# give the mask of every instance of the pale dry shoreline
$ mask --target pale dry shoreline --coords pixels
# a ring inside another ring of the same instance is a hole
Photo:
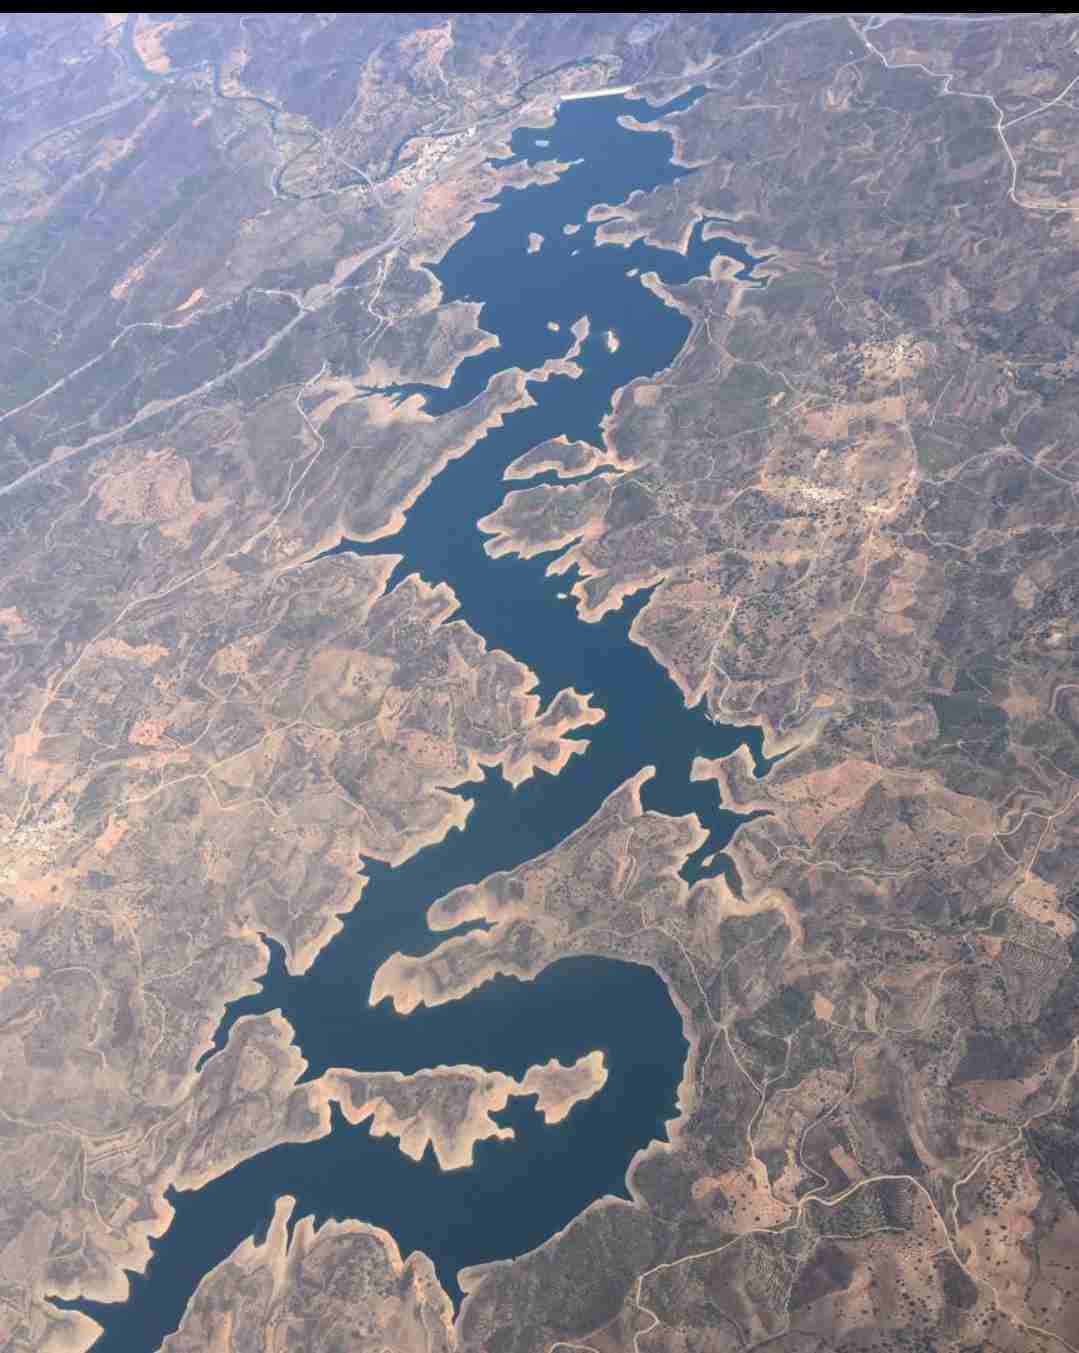
[[[613,468],[620,468],[599,449],[589,443],[579,442],[570,443],[563,433],[522,454],[507,467],[503,476],[506,481],[523,480],[535,477],[547,472],[554,472],[559,479],[569,480],[588,473],[601,466],[609,465]]]
[[[490,1116],[503,1110],[511,1098],[535,1098],[535,1110],[549,1127],[561,1123],[576,1105],[600,1092],[609,1077],[602,1052],[594,1051],[565,1066],[555,1060],[531,1066],[520,1080],[475,1066],[440,1066],[407,1075],[395,1071],[367,1073],[333,1067],[312,1083],[298,1084],[308,1064],[293,1039],[293,1030],[279,1011],[239,1019],[222,1054],[223,1064],[246,1058],[253,1073],[273,1078],[267,1085],[279,1110],[273,1119],[303,1121],[304,1128],[269,1132],[256,1150],[287,1143],[309,1143],[331,1132],[331,1105],[337,1103],[350,1125],[368,1121],[372,1137],[397,1137],[400,1152],[418,1162],[429,1147],[443,1171],[471,1168],[475,1143],[488,1139],[513,1140],[513,1129],[498,1126]],[[144,1274],[153,1256],[150,1241],[166,1234],[176,1211],[163,1195],[169,1186],[180,1192],[198,1190],[227,1173],[252,1153],[250,1143],[212,1142],[200,1163],[197,1156],[187,1167],[169,1168],[155,1182],[153,1216],[126,1228],[121,1246],[115,1249],[110,1281],[95,1288],[94,1300],[121,1303],[129,1298],[127,1271]],[[84,1349],[101,1328],[86,1316],[71,1320],[71,1349]],[[68,1299],[83,1294],[80,1288],[61,1284],[52,1290]],[[227,1102],[215,1111],[227,1122],[231,1107]],[[302,1114],[284,1111],[293,1102],[304,1109]],[[347,1221],[343,1226],[368,1227],[363,1221]],[[467,1108],[460,1113],[462,1090]],[[267,1073],[257,1070],[262,1063],[271,1068]],[[214,1072],[224,1076],[220,1062]]]
[[[561,1121],[575,1104],[600,1090],[608,1074],[598,1051],[567,1068],[554,1061],[530,1068],[520,1083],[477,1068],[436,1068],[426,1075],[447,1081],[453,1075],[475,1076],[477,1085],[467,1121],[453,1133],[440,1124],[431,1108],[412,1118],[402,1117],[376,1092],[344,1111],[352,1123],[370,1119],[372,1135],[397,1135],[403,1153],[418,1158],[430,1144],[442,1168],[466,1168],[471,1162],[474,1142],[492,1136],[500,1138],[513,1133],[494,1124],[489,1117],[513,1095],[536,1095],[536,1110],[551,1124]],[[460,443],[449,446],[413,491],[401,499],[386,526],[358,538],[373,541],[395,533],[404,523],[406,512],[448,462],[467,453],[490,428],[500,426],[506,415],[533,402],[526,388],[530,380],[542,381],[554,374],[579,375],[580,369],[574,361],[589,330],[586,316],[573,327],[575,342],[567,354],[530,373],[513,368],[497,374],[485,395],[498,383],[490,414]],[[312,1140],[329,1130],[329,1104],[333,1099],[341,1103],[357,1073],[338,1071],[330,1071],[309,1089],[310,1105],[317,1121],[300,1140]],[[587,743],[564,739],[561,734],[604,717],[575,692],[567,692],[579,706],[552,726],[561,752],[541,768],[557,774],[571,755],[586,749]],[[397,405],[375,394],[366,400],[372,425],[432,421],[416,396]],[[173,1212],[162,1196],[155,1199],[153,1220],[139,1225],[129,1268],[144,1270],[150,1257],[149,1237],[165,1233]],[[339,406],[356,398],[355,382],[332,378],[311,389],[324,397],[309,416],[316,427],[326,422]],[[290,1042],[292,1030],[279,1014],[261,1017],[286,1061],[279,1075],[285,1085],[304,1059]],[[343,926],[335,908],[322,930],[293,954],[290,966],[294,973],[303,973]],[[175,1176],[175,1186],[182,1189],[200,1188],[244,1159],[242,1152],[234,1159],[189,1167]],[[282,1199],[277,1203],[270,1235],[261,1248],[274,1254],[273,1266],[278,1280],[285,1261],[284,1225],[292,1200]],[[479,331],[471,346],[427,380],[432,384],[447,388],[461,360],[498,345],[498,337]],[[462,802],[457,814],[411,845],[408,853],[443,839],[452,827],[464,828],[470,807]],[[540,765],[539,755],[525,752],[502,766],[509,783],[518,784]],[[53,1348],[83,1348],[87,1322],[99,1331],[95,1323],[73,1314],[65,1341],[50,1340]],[[526,668],[517,693],[534,701],[531,723],[536,724],[540,701],[530,693],[537,681]],[[680,1108],[685,1115],[689,1068],[699,1053],[692,1041],[680,1092]],[[386,369],[364,372],[372,384],[393,384],[395,372]],[[567,166],[554,165],[532,175],[529,181],[553,181]],[[499,764],[498,757],[488,761],[473,756],[466,779],[480,778],[482,765]],[[331,542],[323,540],[301,560],[289,563],[280,571],[293,570]],[[309,1222],[300,1222],[293,1243],[302,1236],[301,1246],[314,1235]],[[365,880],[360,874],[347,909],[360,903]],[[127,1295],[126,1277],[110,1287],[118,1301]],[[341,1231],[374,1231],[361,1222],[340,1223]],[[400,556],[386,555],[384,582]],[[463,304],[474,324],[479,305]],[[398,1084],[410,1078],[387,1072],[388,1082]],[[603,612],[589,613],[582,610],[582,620],[598,619]],[[439,288],[430,303],[438,306],[442,296]],[[635,589],[629,585],[610,606]],[[637,778],[640,783],[652,771],[647,767]],[[474,1280],[487,1266],[469,1271]],[[675,997],[684,1025],[687,1014]],[[591,1206],[605,1206],[603,1199]]]
[[[432,1336],[436,1336],[438,1348],[449,1349],[453,1339],[454,1312],[450,1299],[439,1284],[430,1260],[417,1250],[405,1258],[393,1236],[383,1228],[358,1220],[327,1220],[317,1227],[311,1215],[295,1220],[296,1197],[285,1194],[276,1200],[270,1225],[261,1244],[250,1236],[201,1280],[188,1305],[180,1329],[165,1338],[162,1353],[199,1346],[215,1353],[232,1350],[237,1285],[250,1302],[263,1302],[247,1315],[249,1323],[271,1332],[291,1321],[285,1313],[292,1293],[310,1286],[313,1275],[331,1288],[338,1269],[333,1256],[344,1246],[344,1261],[355,1283],[374,1281],[376,1294],[387,1287],[392,1295],[382,1296],[368,1317],[406,1353],[432,1348]],[[342,1315],[349,1314],[348,1301],[338,1298]],[[377,1281],[380,1266],[389,1281]],[[329,1261],[329,1275],[319,1271]],[[370,1242],[349,1247],[348,1241]]]
[[[535,1109],[549,1127],[562,1122],[575,1105],[601,1091],[608,1076],[602,1052],[593,1051],[567,1067],[554,1060],[530,1067],[521,1080],[473,1066],[441,1066],[409,1075],[396,1072],[360,1073],[345,1069],[331,1069],[315,1084],[320,1098],[339,1103],[348,1122],[355,1125],[369,1118],[372,1137],[396,1136],[402,1153],[418,1162],[430,1146],[442,1171],[465,1169],[474,1165],[474,1145],[483,1140],[513,1141],[514,1129],[497,1125],[491,1116],[504,1110],[511,1098],[536,1096]],[[396,1109],[389,1097],[394,1089],[408,1089],[414,1086],[425,1086],[422,1105],[412,1114]],[[463,1117],[441,1111],[440,1084],[448,1089],[464,1086],[468,1107]]]

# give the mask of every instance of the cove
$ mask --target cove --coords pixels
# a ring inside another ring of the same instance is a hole
[[[471,1063],[518,1076],[532,1063],[604,1049],[611,1077],[603,1090],[551,1129],[518,1100],[499,1119],[516,1127],[516,1141],[480,1143],[472,1170],[444,1175],[429,1154],[419,1165],[337,1117],[333,1133],[315,1144],[281,1146],[252,1158],[200,1191],[169,1195],[177,1214],[125,1304],[69,1302],[106,1326],[97,1353],[155,1348],[176,1325],[200,1278],[247,1236],[265,1226],[277,1196],[295,1194],[296,1215],[355,1217],[387,1227],[406,1252],[423,1248],[456,1300],[459,1268],[533,1249],[604,1193],[625,1196],[625,1170],[637,1150],[666,1135],[687,1050],[679,1018],[658,975],[632,963],[578,957],[554,964],[530,984],[499,978],[458,1002],[405,1016],[367,1004],[372,975],[390,953],[423,953],[442,940],[426,928],[426,908],[452,888],[519,865],[556,845],[595,813],[607,796],[645,764],[657,767],[642,793],[645,807],[671,814],[696,813],[710,835],[682,872],[690,882],[708,872],[741,818],[721,808],[715,786],[688,780],[693,756],[720,757],[747,743],[762,774],[761,730],[720,726],[701,708],[687,709],[673,681],[627,631],[651,593],[641,592],[596,624],[583,624],[565,593],[572,580],[545,576],[549,559],[489,558],[475,522],[502,502],[505,468],[523,452],[558,434],[602,445],[601,422],[618,387],[671,365],[689,334],[689,322],[640,283],[639,273],[653,271],[670,284],[704,274],[716,254],[736,258],[748,282],[758,261],[730,239],[704,239],[703,221],[694,229],[685,255],[645,245],[599,245],[585,215],[595,202],[619,203],[690,173],[672,164],[670,135],[630,131],[617,120],[627,114],[648,122],[663,113],[640,101],[612,97],[561,104],[553,127],[515,132],[513,155],[574,162],[554,183],[503,191],[434,269],[446,298],[482,301],[479,323],[499,337],[499,346],[462,362],[449,389],[398,386],[384,392],[402,397],[419,389],[435,416],[466,403],[506,366],[533,368],[566,351],[570,325],[584,313],[592,326],[579,358],[583,375],[530,383],[534,406],[518,411],[434,479],[397,534],[367,545],[344,540],[332,553],[402,554],[390,586],[410,571],[453,587],[461,616],[493,647],[505,649],[533,669],[544,700],[566,685],[591,694],[606,717],[583,733],[590,745],[555,777],[539,772],[514,791],[495,770],[459,792],[474,803],[467,827],[394,869],[365,860],[369,883],[343,928],[302,978],[289,974],[276,944],[259,992],[230,1005],[210,1052],[222,1048],[237,1017],[281,1008],[315,1077],[331,1066],[409,1071],[440,1064]],[[608,328],[621,339],[613,354],[599,336]],[[526,252],[532,230],[545,236],[538,253]]]
[[[123,1305],[80,1301],[56,1303],[85,1312],[106,1327],[94,1353],[150,1353],[177,1325],[201,1278],[247,1237],[268,1225],[276,1197],[289,1193],[298,1199],[294,1219],[313,1212],[317,1219],[355,1217],[390,1230],[404,1255],[418,1248],[430,1257],[455,1303],[461,1300],[455,1274],[466,1265],[524,1253],[544,1242],[599,1195],[627,1196],[624,1173],[633,1150],[664,1134],[663,1121],[674,1113],[674,1092],[686,1051],[679,1018],[658,975],[641,966],[576,958],[552,965],[534,984],[498,979],[472,998],[426,1013],[411,1044],[422,1064],[475,1061],[524,1067],[520,1049],[530,1046],[565,1060],[587,1047],[605,1050],[611,1077],[597,1096],[576,1106],[562,1124],[547,1128],[526,1099],[515,1099],[495,1119],[515,1130],[514,1142],[478,1142],[472,1168],[446,1173],[439,1168],[430,1149],[418,1164],[403,1156],[393,1138],[372,1139],[366,1125],[349,1126],[334,1104],[332,1134],[310,1144],[279,1146],[251,1158],[198,1191],[166,1194],[176,1213],[144,1276],[130,1274],[131,1294]],[[351,1004],[361,1008],[366,992],[354,987]],[[394,1064],[392,1041],[378,1062]]]

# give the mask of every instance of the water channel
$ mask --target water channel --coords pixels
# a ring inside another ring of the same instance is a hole
[[[705,861],[726,843],[739,819],[721,809],[715,787],[688,780],[693,755],[720,756],[747,742],[762,773],[760,731],[714,724],[703,709],[687,710],[675,685],[627,630],[648,596],[640,593],[595,625],[578,620],[566,578],[546,577],[548,557],[489,559],[475,521],[498,506],[507,489],[502,472],[521,453],[558,434],[602,445],[601,421],[620,385],[668,367],[687,338],[689,322],[640,283],[639,274],[654,270],[669,284],[700,276],[718,253],[740,260],[749,279],[756,261],[732,240],[706,239],[698,225],[685,255],[644,245],[598,247],[585,217],[594,202],[619,203],[690,172],[672,165],[670,136],[631,131],[618,123],[623,114],[648,122],[664,111],[619,96],[562,104],[554,126],[515,133],[514,156],[575,162],[554,183],[504,191],[435,268],[447,298],[483,301],[479,324],[498,335],[500,345],[462,363],[449,390],[423,389],[429,412],[439,414],[475,398],[497,369],[535,367],[568,348],[571,324],[586,313],[592,329],[579,358],[584,375],[531,384],[535,405],[516,413],[434,480],[397,535],[366,546],[344,541],[335,553],[402,553],[397,578],[413,571],[454,588],[462,617],[492,646],[505,649],[533,669],[545,701],[566,685],[591,694],[606,718],[582,733],[590,745],[556,777],[540,773],[513,791],[495,770],[460,792],[475,803],[467,826],[395,869],[364,861],[370,882],[343,929],[302,978],[289,975],[276,944],[260,992],[231,1005],[214,1041],[217,1050],[239,1016],[281,1008],[315,1077],[331,1066],[409,1071],[440,1064],[471,1063],[519,1076],[533,1063],[604,1049],[611,1077],[602,1091],[549,1129],[523,1099],[498,1117],[517,1131],[515,1141],[479,1143],[473,1169],[445,1174],[428,1154],[419,1164],[335,1114],[334,1132],[315,1144],[281,1146],[252,1158],[198,1192],[169,1194],[177,1213],[144,1276],[132,1275],[130,1300],[119,1305],[70,1302],[106,1326],[96,1353],[155,1349],[177,1323],[200,1278],[269,1218],[276,1198],[288,1192],[299,1199],[295,1215],[357,1217],[388,1228],[403,1250],[424,1249],[455,1299],[460,1267],[528,1252],[603,1194],[625,1195],[625,1171],[635,1151],[666,1134],[687,1049],[679,1019],[661,980],[649,968],[611,960],[576,958],[555,963],[531,983],[497,978],[463,1000],[404,1016],[366,1004],[372,975],[391,952],[425,953],[442,940],[425,926],[428,905],[450,889],[533,858],[582,826],[612,791],[647,763],[657,767],[643,794],[645,806],[672,814],[697,813],[710,838],[682,872],[691,880],[706,872]],[[529,231],[545,236],[539,252],[527,252]],[[613,353],[601,338],[609,328],[621,339]]]

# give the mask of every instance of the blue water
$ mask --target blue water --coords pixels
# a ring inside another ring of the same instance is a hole
[[[605,720],[581,732],[591,745],[555,778],[541,772],[513,791],[495,770],[460,792],[475,803],[468,826],[394,870],[370,860],[363,899],[305,976],[290,976],[275,943],[260,992],[231,1005],[214,1041],[219,1050],[237,1017],[280,1007],[293,1027],[313,1078],[330,1066],[409,1071],[440,1064],[471,1063],[517,1075],[554,1055],[567,1062],[597,1047],[607,1054],[610,1078],[604,1090],[549,1129],[524,1101],[513,1102],[501,1119],[516,1127],[515,1142],[479,1144],[473,1170],[443,1175],[429,1154],[419,1165],[339,1118],[325,1140],[263,1152],[198,1192],[170,1195],[177,1216],[124,1305],[72,1302],[107,1326],[98,1351],[153,1349],[176,1324],[200,1277],[266,1222],[276,1197],[289,1192],[300,1200],[296,1215],[358,1217],[388,1228],[406,1252],[424,1249],[455,1299],[460,1267],[531,1250],[604,1193],[625,1195],[625,1169],[636,1150],[666,1133],[686,1052],[681,1023],[657,974],[633,963],[581,958],[562,960],[528,983],[498,978],[463,1000],[401,1018],[387,1004],[366,1005],[372,975],[390,953],[426,953],[444,937],[429,933],[424,917],[430,903],[453,888],[531,859],[582,826],[612,791],[647,763],[658,769],[642,793],[645,806],[674,815],[696,812],[710,836],[682,872],[692,882],[741,820],[722,809],[714,786],[688,780],[693,756],[723,756],[746,741],[762,774],[761,732],[714,724],[702,708],[687,710],[676,687],[627,630],[649,595],[642,592],[597,624],[584,624],[565,598],[572,579],[545,577],[548,558],[490,560],[475,522],[498,505],[507,490],[502,471],[521,453],[558,434],[602,445],[601,422],[618,387],[670,365],[687,337],[689,322],[642,286],[631,270],[654,271],[671,284],[700,276],[717,253],[738,259],[748,281],[757,262],[737,243],[693,234],[686,256],[648,246],[597,246],[584,217],[594,202],[619,203],[688,173],[670,164],[670,136],[628,132],[616,120],[627,112],[644,122],[664,111],[622,97],[562,104],[554,127],[514,134],[513,157],[579,161],[554,184],[505,191],[435,268],[447,299],[481,300],[480,324],[499,336],[500,345],[462,363],[449,390],[400,386],[389,393],[421,392],[436,415],[475,399],[498,369],[534,367],[566,351],[573,321],[587,313],[593,333],[582,348],[583,376],[531,384],[536,406],[515,413],[432,483],[398,534],[366,546],[344,540],[334,553],[400,553],[405,557],[390,585],[411,571],[454,588],[462,617],[494,647],[504,648],[532,668],[545,701],[567,685],[592,695]],[[539,253],[525,251],[530,230],[546,236]],[[622,343],[612,355],[599,336],[610,328]]]

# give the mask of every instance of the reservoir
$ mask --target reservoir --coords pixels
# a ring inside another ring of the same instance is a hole
[[[455,1298],[460,1267],[528,1252],[605,1193],[626,1196],[624,1173],[636,1150],[666,1136],[687,1049],[680,1020],[658,975],[636,964],[581,957],[559,961],[530,983],[497,978],[463,1000],[403,1017],[367,1002],[373,973],[390,953],[425,953],[444,938],[426,929],[427,907],[447,891],[532,859],[584,824],[611,792],[646,764],[657,768],[643,792],[644,807],[672,814],[697,813],[710,837],[682,871],[690,881],[719,866],[704,863],[728,841],[740,818],[721,809],[714,784],[689,782],[693,756],[721,757],[746,742],[763,774],[760,731],[716,725],[701,707],[688,711],[675,684],[627,631],[649,595],[641,592],[596,624],[583,624],[565,593],[573,581],[544,575],[551,557],[490,559],[475,522],[498,506],[508,489],[503,470],[523,452],[559,434],[603,446],[601,423],[619,386],[668,367],[686,340],[690,323],[640,283],[640,274],[654,271],[671,284],[704,274],[717,253],[740,260],[748,280],[757,261],[731,240],[705,239],[698,224],[685,255],[645,245],[598,246],[586,212],[597,202],[616,204],[691,172],[672,165],[670,135],[630,131],[617,121],[628,113],[643,123],[693,102],[691,93],[663,111],[620,96],[564,102],[552,127],[514,133],[513,158],[573,162],[555,183],[505,190],[434,269],[447,299],[482,301],[479,324],[499,336],[500,345],[462,362],[449,389],[401,386],[390,394],[422,393],[435,416],[476,398],[495,372],[513,366],[530,369],[565,353],[574,321],[589,316],[579,379],[557,376],[529,386],[536,405],[511,414],[463,458],[449,464],[414,505],[401,532],[366,546],[344,540],[334,553],[400,553],[404,558],[389,586],[410,572],[453,587],[464,619],[494,648],[503,648],[534,670],[544,701],[568,685],[591,695],[606,717],[583,732],[590,745],[555,777],[540,772],[514,791],[495,770],[460,792],[475,803],[467,825],[396,869],[365,860],[370,882],[341,930],[302,978],[288,974],[276,944],[260,991],[231,1005],[214,1041],[220,1049],[237,1017],[281,1008],[315,1077],[331,1066],[409,1072],[439,1064],[470,1063],[516,1076],[555,1055],[565,1063],[600,1047],[611,1073],[605,1087],[555,1127],[545,1126],[528,1101],[514,1100],[498,1120],[515,1127],[516,1141],[479,1143],[473,1169],[443,1174],[429,1154],[416,1165],[387,1140],[335,1117],[334,1132],[317,1143],[281,1146],[250,1159],[200,1191],[169,1196],[177,1212],[144,1277],[136,1275],[126,1303],[69,1302],[107,1327],[97,1353],[155,1349],[176,1325],[200,1278],[246,1237],[266,1225],[278,1195],[296,1195],[296,1215],[355,1217],[388,1228],[405,1253],[422,1248]],[[528,252],[530,231],[544,236],[542,248]]]

